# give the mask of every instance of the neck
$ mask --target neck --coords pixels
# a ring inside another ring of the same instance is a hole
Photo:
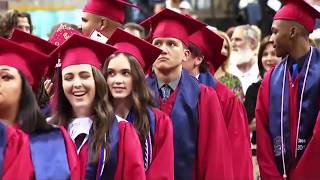
[[[250,60],[250,61],[246,63],[240,64],[237,65],[238,69],[243,73],[245,73],[249,71],[252,67],[254,64],[254,60]]]
[[[195,67],[190,73],[190,75],[194,76],[192,77],[197,77],[200,73],[199,67]]]
[[[0,119],[4,124],[9,125],[14,125],[15,123],[16,116],[18,113],[18,106],[16,107],[7,108],[4,110],[0,110]]]
[[[182,65],[178,66],[177,68],[173,69],[172,69],[168,71],[163,70],[155,69],[155,73],[157,77],[158,78],[163,82],[166,84],[167,84],[173,81],[178,79],[181,75],[182,69]]]
[[[299,60],[308,53],[310,49],[310,45],[309,42],[308,42],[304,40],[305,41],[302,41],[298,43],[294,43],[293,45],[294,47],[293,46],[291,53],[290,51],[290,56],[294,61],[298,61]]]
[[[124,100],[114,100],[114,102],[113,102],[115,114],[123,118],[124,119],[126,119],[129,113],[132,106],[132,105],[129,101],[122,99]]]
[[[75,110],[74,111],[74,115],[76,118],[87,117],[91,116],[92,112],[92,109],[88,108],[79,108]]]

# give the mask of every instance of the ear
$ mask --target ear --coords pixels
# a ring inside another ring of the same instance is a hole
[[[250,47],[253,51],[254,50],[258,47],[258,42],[256,40],[250,39],[249,41],[250,45]]]
[[[199,66],[203,61],[204,60],[204,56],[197,56],[199,57],[195,58],[194,64],[195,66]]]
[[[182,61],[187,61],[188,58],[191,54],[190,50],[186,49],[184,49],[184,55],[182,59]]]
[[[289,33],[290,39],[294,38],[296,36],[297,32],[297,27],[295,26],[291,26],[289,29]]]
[[[108,20],[106,18],[102,17],[101,17],[99,21],[99,30],[100,32],[107,28],[108,26]]]

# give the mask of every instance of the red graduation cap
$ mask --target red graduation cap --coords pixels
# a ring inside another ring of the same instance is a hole
[[[169,38],[175,38],[180,40],[186,45],[188,45],[188,36],[202,27],[206,26],[206,24],[196,20],[189,16],[183,15],[181,14],[168,9],[165,9],[150,17],[141,23],[141,25],[147,29],[149,29],[150,35],[151,40],[158,37]]]
[[[146,73],[148,69],[149,69],[160,54],[161,54],[162,50],[143,40],[126,32],[125,31],[118,28],[112,35],[108,41],[106,42],[111,45],[112,45],[118,49],[116,52],[127,53],[135,57]]]
[[[14,30],[11,36],[10,40],[14,41],[27,48],[29,48],[44,54],[49,56],[57,47],[57,46],[45,40],[33,35],[17,29],[14,29]],[[45,74],[49,75],[53,73],[54,72],[48,72],[48,68],[45,71]],[[49,67],[54,66],[56,65],[54,64],[49,63],[48,65]],[[48,62],[52,62],[54,61],[50,61]],[[49,69],[53,69],[51,68],[49,68]]]
[[[50,55],[51,52],[57,48],[57,46],[43,39],[33,35],[25,32],[15,28],[11,35],[10,40],[14,41],[25,47],[30,48],[34,50],[42,53],[46,55]]]
[[[314,4],[310,2],[308,2],[304,0],[287,0],[286,4],[276,13],[273,19],[276,20],[280,19],[287,20],[292,20],[297,22],[304,26],[307,31],[311,33],[314,30],[316,18],[320,18],[319,5],[320,5],[317,1],[316,3],[318,4]],[[317,9],[316,8],[315,10],[316,6],[318,6]]]
[[[23,73],[29,82],[29,83],[32,87],[34,91],[36,91],[38,87],[38,85],[42,77],[47,66],[47,65],[49,58],[48,56],[44,54],[29,48],[22,46],[15,42],[2,38],[0,38],[0,52],[0,65],[5,65],[16,68],[17,69]]]
[[[116,48],[112,47],[112,46],[95,41],[81,35],[74,34],[66,41],[54,51],[54,54],[59,54],[61,59],[61,69],[63,69],[68,66],[72,65],[85,64],[89,64],[96,67],[96,68],[101,69],[104,62],[110,55],[116,51]]]
[[[204,27],[194,33],[190,36],[189,37],[189,42],[192,43],[198,47],[201,51],[204,56],[205,60],[206,61],[214,66],[214,69],[217,70],[222,64],[226,59],[226,57],[221,54],[221,50],[223,45],[224,39],[206,27]]]
[[[124,22],[125,14],[125,7],[128,6],[139,8],[139,7],[125,0],[88,0],[88,1],[83,10],[85,12],[91,13],[97,15],[109,18],[114,21],[118,22],[122,24]]]

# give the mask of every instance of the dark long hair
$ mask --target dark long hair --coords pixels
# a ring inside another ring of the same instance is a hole
[[[263,68],[262,59],[263,53],[268,45],[273,43],[272,42],[271,40],[270,42],[270,36],[266,36],[261,42],[258,52],[258,62],[259,74],[262,79],[263,79],[264,75],[266,71],[264,67]]]
[[[131,101],[133,105],[132,108],[133,112],[135,112],[135,115],[133,124],[137,132],[142,146],[144,145],[148,134],[150,129],[150,126],[148,116],[147,107],[149,106],[153,107],[155,103],[154,103],[152,95],[147,85],[143,71],[140,65],[136,59],[132,56],[128,54],[124,53],[119,53],[109,57],[109,58],[105,63],[103,69],[103,73],[106,80],[108,77],[107,70],[110,60],[116,56],[120,54],[124,54],[128,59],[130,65],[132,78],[132,86]],[[113,97],[109,97],[109,103],[113,105]],[[111,89],[107,88],[108,94],[112,95],[111,94],[110,90]]]
[[[33,133],[45,131],[50,129],[51,126],[47,123],[41,112],[37,103],[37,101],[31,87],[23,74],[19,71],[20,76],[22,81],[22,85],[21,94],[19,102],[19,110],[15,120],[15,123],[19,125],[19,126],[24,132],[29,133]]]
[[[93,77],[95,82],[96,90],[95,96],[93,104],[93,110],[92,114],[93,124],[92,126],[93,130],[92,140],[89,148],[90,160],[95,163],[98,162],[101,150],[101,146],[105,148],[107,153],[107,159],[109,159],[110,153],[110,148],[107,143],[106,138],[110,137],[109,136],[112,123],[112,117],[113,119],[112,112],[113,112],[112,107],[108,102],[107,89],[107,85],[105,80],[101,72],[96,68],[92,66]],[[62,75],[61,70],[58,74],[59,78],[58,83],[58,100],[56,110],[53,117],[52,122],[59,125],[62,125],[67,128],[73,116],[73,112],[72,107],[70,103],[67,99],[64,93],[62,83]]]

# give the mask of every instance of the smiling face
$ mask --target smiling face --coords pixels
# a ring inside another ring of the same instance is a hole
[[[262,54],[262,59],[261,57],[262,64],[265,70],[267,71],[269,70],[274,66],[280,63],[281,59],[281,58],[276,56],[275,49],[274,49],[272,44],[270,43],[268,44],[267,44]]]
[[[76,113],[77,116],[88,116],[90,115],[96,91],[95,82],[93,74],[91,65],[85,64],[78,65],[72,65],[67,67],[62,70],[62,84],[64,93],[67,99],[70,103],[74,112]],[[77,114],[78,112],[82,112],[84,114]]]
[[[1,65],[0,66],[0,111],[5,111],[9,109],[14,109],[18,108],[22,89],[22,80],[20,75],[17,69],[9,66]],[[0,119],[2,118],[4,117],[0,117]]]
[[[130,98],[129,97],[132,93],[132,84],[133,80],[132,77],[130,64],[128,59],[124,54],[120,53],[109,60],[109,63],[107,67],[107,84],[110,91],[114,99],[115,100],[126,99]]]

